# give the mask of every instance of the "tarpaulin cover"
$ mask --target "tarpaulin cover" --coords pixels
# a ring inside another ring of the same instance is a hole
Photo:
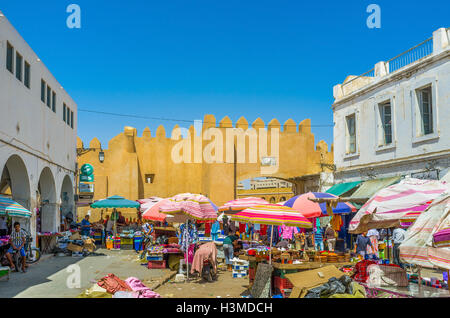
[[[336,184],[334,185],[329,189],[325,192],[328,193],[333,194],[337,196],[340,196],[348,192],[356,187],[363,182],[361,181],[357,181],[355,182],[351,182]]]
[[[372,228],[390,228],[400,226],[400,221],[407,213],[414,212],[422,212],[426,209],[433,199],[437,198],[438,196],[449,189],[449,185],[437,180],[423,180],[411,178],[406,178],[399,183],[389,186],[379,191],[367,201],[350,222],[349,233],[360,233],[368,230]]]
[[[438,267],[450,270],[450,248],[446,247],[435,247],[433,240],[433,235],[443,227],[450,222],[450,194],[446,193],[434,200],[427,210],[420,215],[412,226],[407,230],[405,239],[400,246],[400,259],[404,262],[418,265],[426,267]]]
[[[350,199],[364,199],[372,197],[375,193],[384,188],[400,181],[401,177],[391,177],[387,178],[382,178],[371,180],[365,181],[350,197]],[[357,203],[355,203],[358,209],[362,206]]]

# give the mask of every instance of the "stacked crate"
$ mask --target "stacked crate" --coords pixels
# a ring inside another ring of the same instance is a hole
[[[232,272],[233,278],[237,278],[246,277],[248,274],[249,267],[249,263],[247,261],[243,260],[235,260],[237,261],[233,261],[233,265],[232,268],[233,268]]]

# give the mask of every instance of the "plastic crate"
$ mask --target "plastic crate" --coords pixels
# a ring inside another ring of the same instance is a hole
[[[292,283],[287,279],[286,278],[282,278],[278,276],[274,276],[274,288],[277,288],[281,290],[282,291],[286,289],[292,289],[293,287]]]
[[[163,260],[163,256],[161,255],[153,255],[149,254],[151,255],[147,255],[147,260],[150,261],[161,261]]]
[[[132,250],[133,248],[133,244],[121,244],[121,247],[119,247],[123,250]]]
[[[239,273],[233,273],[232,276],[234,278],[242,278],[247,276],[247,274]]]
[[[232,266],[233,270],[239,271],[243,270],[247,271],[249,269],[249,265],[234,265]]]
[[[163,261],[149,261],[148,264],[148,269],[162,269],[166,268],[166,264],[165,260],[161,260]]]

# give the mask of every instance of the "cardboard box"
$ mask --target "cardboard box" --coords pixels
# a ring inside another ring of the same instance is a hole
[[[289,298],[303,298],[307,293],[311,289],[320,286],[325,283],[327,283],[330,278],[334,277],[339,278],[346,274],[339,270],[333,265],[329,265],[316,269],[289,274],[286,274],[285,277],[292,283],[293,287],[292,292]]]
[[[69,239],[72,240],[81,240],[81,234],[80,236],[79,232],[74,233]]]
[[[81,252],[83,251],[83,247],[78,245],[72,244],[74,243],[69,243],[67,247],[67,249],[73,252]]]

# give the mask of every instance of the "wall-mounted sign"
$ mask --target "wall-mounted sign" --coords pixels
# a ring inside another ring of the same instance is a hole
[[[413,178],[429,180],[439,180],[439,170],[435,169],[437,170],[432,170],[415,173],[412,173],[411,176]]]
[[[81,167],[80,172],[80,182],[94,182],[94,169],[92,165],[90,164],[85,164]]]
[[[94,184],[90,183],[79,182],[79,193],[94,193]]]

